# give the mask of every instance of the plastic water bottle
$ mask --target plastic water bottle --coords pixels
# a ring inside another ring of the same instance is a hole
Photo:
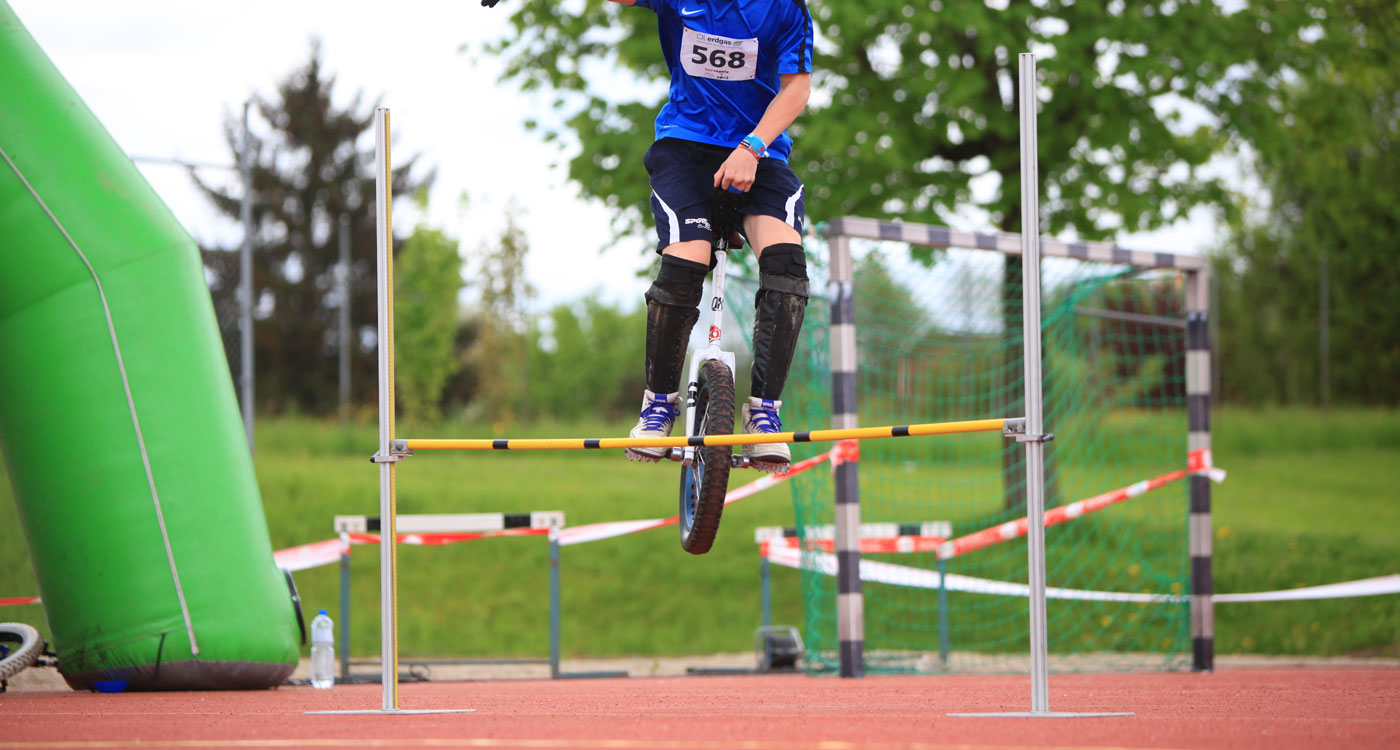
[[[330,689],[335,683],[335,660],[333,624],[325,609],[321,609],[312,622],[311,671],[311,684],[316,689]]]

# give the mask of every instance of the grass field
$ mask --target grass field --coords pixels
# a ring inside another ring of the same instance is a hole
[[[1328,416],[1306,411],[1251,412],[1220,410],[1213,417],[1215,462],[1231,474],[1214,492],[1216,592],[1224,593],[1290,588],[1400,572],[1400,416],[1393,412],[1335,411]],[[680,551],[674,527],[563,549],[563,642],[566,655],[685,654],[747,650],[759,620],[758,560],[752,540],[752,527],[792,523],[791,498],[779,488],[729,507],[716,548],[701,558]],[[540,656],[547,652],[547,546],[541,538],[517,538],[432,548],[400,547],[401,651],[410,655]],[[630,464],[618,454],[587,451],[416,455],[399,471],[399,513],[565,510],[570,525],[674,515],[679,472],[672,466]],[[258,427],[257,472],[275,548],[329,538],[335,514],[378,514],[377,473],[366,460],[377,442],[373,424],[344,429],[333,423],[291,418],[262,420]],[[1400,596],[1314,602],[1216,605],[1218,653],[1373,654],[1400,656]],[[378,654],[378,556],[375,547],[357,547],[352,561],[354,655]],[[37,593],[8,483],[0,486],[0,598]],[[297,574],[305,608],[337,610],[338,572],[333,566]],[[775,570],[775,621],[801,624],[797,572]],[[509,437],[625,435],[626,425],[593,423],[511,429]],[[405,424],[401,436],[493,436],[493,430],[457,425],[420,430]],[[0,618],[44,625],[40,606],[6,608]],[[759,475],[735,472],[731,488]]]

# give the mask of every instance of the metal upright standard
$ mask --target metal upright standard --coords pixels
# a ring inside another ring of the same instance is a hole
[[[392,201],[389,114],[386,108],[377,108],[375,114],[376,156],[376,243],[378,290],[378,319],[377,338],[379,381],[379,451],[381,532],[390,543],[381,545],[381,616],[382,692],[383,710],[398,710],[397,687],[397,668],[396,485],[395,462],[389,459],[388,447],[394,436],[395,408],[393,321],[392,229],[391,220]]]
[[[397,647],[396,506],[395,465],[399,459],[390,452],[394,434],[393,301],[391,202],[391,170],[389,124],[389,109],[380,107],[375,110],[376,161],[376,198],[378,313],[379,413],[379,449],[373,460],[379,465],[381,532],[386,542],[380,544],[381,592],[381,608],[382,708],[377,710],[306,712],[314,714],[410,714],[471,712],[475,709],[401,710],[398,705],[398,651]]]
[[[1026,445],[1026,484],[1028,519],[1029,632],[1032,689],[1030,712],[1005,712],[949,715],[964,717],[1048,717],[1052,718],[1128,716],[1132,713],[1067,713],[1050,711],[1048,696],[1048,651],[1044,509],[1044,443],[1054,437],[1044,432],[1042,405],[1040,258],[1038,215],[1038,153],[1036,128],[1037,84],[1035,55],[1023,52],[1019,57],[1019,91],[1022,231],[1024,376],[1025,384],[1025,434],[1016,437]]]

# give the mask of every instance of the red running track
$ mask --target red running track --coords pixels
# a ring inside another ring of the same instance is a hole
[[[1050,708],[1056,712],[1132,711],[1131,718],[948,718],[948,712],[1023,711],[1029,707],[1029,679],[1023,676],[868,677],[861,680],[782,675],[497,682],[418,683],[401,686],[402,709],[474,708],[475,714],[308,716],[307,710],[378,709],[381,693],[377,685],[339,686],[331,691],[284,687],[273,691],[139,694],[15,693],[0,695],[0,748],[83,750],[105,748],[578,748],[584,750],[914,750],[918,748],[1265,748],[1269,750],[1400,747],[1400,669],[1244,669],[1204,674],[1055,675],[1050,682]]]

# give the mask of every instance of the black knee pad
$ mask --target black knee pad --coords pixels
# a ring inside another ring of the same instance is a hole
[[[703,294],[703,283],[710,269],[707,264],[691,261],[671,255],[663,255],[658,275],[644,297],[649,301],[675,307],[698,307]]]
[[[760,289],[781,292],[805,297],[809,297],[809,289],[805,255],[802,245],[795,243],[776,243],[765,248],[759,257]]]

